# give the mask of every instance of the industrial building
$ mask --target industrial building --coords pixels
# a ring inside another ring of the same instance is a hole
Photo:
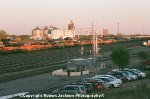
[[[73,38],[74,38],[74,31],[65,29],[56,29],[51,31],[51,35],[49,35],[50,38],[55,39],[64,39],[68,37]]]
[[[73,21],[72,19],[68,25],[68,30],[76,31],[75,30],[75,26]]]
[[[47,38],[52,39],[63,39],[68,37],[71,38],[75,38],[75,36],[84,36],[93,35],[92,32],[92,31],[95,32],[97,31],[93,30],[91,29],[93,28],[75,28],[75,24],[74,23],[72,19],[68,25],[68,29],[61,29],[51,25],[50,26],[40,27],[42,28],[36,27],[36,28],[32,30],[32,39],[38,40],[47,39]],[[106,36],[107,34],[108,36],[108,29],[106,29],[104,31]],[[100,35],[99,33],[96,35]]]
[[[90,66],[89,61],[87,59],[79,58],[77,59],[73,59],[68,61],[67,64],[67,69],[65,70],[61,69],[53,71],[52,74],[53,75],[64,75],[73,76],[77,76],[89,74],[89,70]]]
[[[75,27],[73,22],[71,19],[71,21],[68,25],[68,29],[60,29],[50,25],[49,27],[47,26],[43,27],[45,28],[41,27],[42,28],[36,27],[36,28],[32,30],[32,39],[37,40],[41,40],[49,38],[52,39],[63,39],[68,37],[73,38],[75,37]]]
[[[108,29],[103,29],[103,37],[105,37],[109,36],[109,33]]]
[[[36,27],[36,28],[32,30],[32,38],[35,39],[42,39],[43,38],[43,34],[41,33],[41,29],[38,27]]]

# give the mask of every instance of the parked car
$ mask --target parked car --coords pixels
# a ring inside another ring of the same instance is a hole
[[[91,93],[93,91],[93,87],[92,83],[73,83],[73,85],[84,85],[86,89],[87,93]]]
[[[126,81],[125,82],[134,80],[134,78],[129,75],[126,71],[117,71],[119,72],[123,74],[123,75],[126,79]]]
[[[125,74],[121,72],[116,71],[114,72],[109,72],[108,75],[112,75],[119,79],[120,79],[124,82],[128,81],[128,80]]]
[[[90,81],[89,79],[87,80],[83,80],[83,81],[88,83],[92,83],[94,91],[95,90],[101,90],[106,89],[106,87],[104,81],[100,79],[90,78]]]
[[[66,85],[62,87],[53,91],[53,94],[74,94],[72,95],[77,94],[86,94],[86,92],[87,94],[86,89],[84,85]]]
[[[138,76],[134,74],[130,71],[126,70],[123,70],[124,73],[129,76],[134,80],[137,80],[138,78]]]
[[[98,78],[103,80],[108,81],[108,84],[111,85],[111,87],[120,87],[120,83],[119,83],[111,78],[109,77],[96,77],[94,78]]]
[[[116,76],[110,75],[95,75],[95,77],[110,77],[111,78],[122,85],[122,80],[115,77]]]
[[[143,72],[137,69],[133,69],[131,70],[137,73],[138,73],[139,77],[144,78],[146,77],[146,73]]]
[[[134,75],[136,75],[137,79],[141,78],[141,76],[138,76],[140,75],[136,72],[130,69],[126,69],[123,71],[127,71],[133,74]]]
[[[103,87],[101,88],[105,89],[109,89],[111,87],[108,82],[110,81],[106,80],[103,80],[97,77],[92,77],[93,79],[102,80],[102,83]]]

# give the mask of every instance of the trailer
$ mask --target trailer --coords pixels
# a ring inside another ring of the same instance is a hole
[[[150,47],[150,40],[146,41],[148,42],[144,41],[143,44],[143,46],[147,46]]]

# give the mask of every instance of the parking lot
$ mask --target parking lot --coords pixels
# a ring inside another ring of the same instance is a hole
[[[100,98],[105,99],[132,99],[149,99],[150,97],[149,93],[150,91],[150,84],[149,86],[150,78],[150,71],[143,71],[145,72],[147,77],[142,79],[130,81],[125,82],[121,87],[116,88],[112,88],[100,90],[95,90],[90,93],[87,93],[85,96],[76,96],[72,99],[87,99],[87,96],[86,95],[102,95],[102,94],[105,96]],[[31,95],[43,94],[52,95],[52,90],[46,91],[42,90],[44,91],[37,93],[32,93]],[[59,98],[55,98],[57,97],[53,98],[49,97],[49,98],[44,97],[44,98],[45,99],[61,99]],[[93,98],[88,98],[91,99],[101,99],[97,97]],[[71,98],[66,98],[65,96],[65,99],[69,99]],[[86,78],[88,77],[84,77],[81,79]],[[38,99],[43,99],[43,97],[41,98]],[[58,86],[56,89],[59,88]],[[94,75],[90,76],[93,77],[93,76]],[[55,90],[54,88],[53,90]]]

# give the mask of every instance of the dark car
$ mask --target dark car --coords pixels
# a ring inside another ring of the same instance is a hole
[[[102,80],[92,78],[92,79],[84,81],[84,82],[89,83],[91,83],[93,87],[94,90],[101,90],[106,89],[106,87],[104,81]]]
[[[86,94],[86,92],[87,94],[86,89],[84,85],[66,85],[62,87],[60,87],[60,88],[53,91],[53,94],[67,94],[71,95],[80,94]]]
[[[93,91],[93,87],[92,83],[73,83],[73,85],[84,85],[86,89],[87,93],[91,93]]]

